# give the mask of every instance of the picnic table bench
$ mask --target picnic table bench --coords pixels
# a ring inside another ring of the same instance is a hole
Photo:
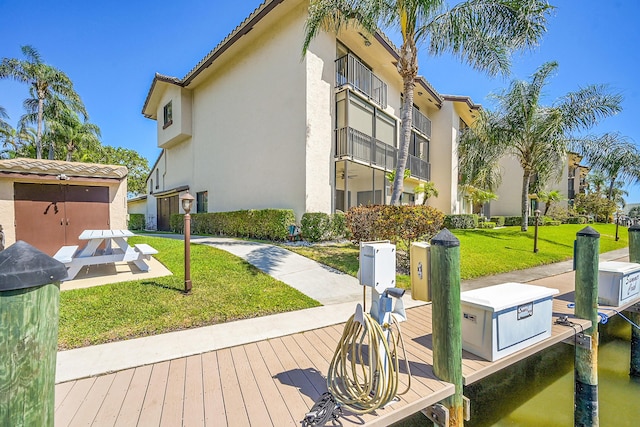
[[[86,230],[79,236],[79,240],[87,240],[85,248],[79,249],[79,245],[62,246],[53,257],[66,265],[68,275],[65,280],[72,280],[84,266],[106,264],[118,262],[132,262],[142,271],[148,271],[150,267],[144,260],[150,260],[150,256],[159,252],[147,244],[137,244],[131,247],[125,239],[134,235],[130,230]],[[104,250],[97,249],[104,243]]]

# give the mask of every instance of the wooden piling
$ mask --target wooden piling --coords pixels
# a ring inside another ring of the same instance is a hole
[[[433,307],[432,324],[433,358],[433,369],[436,376],[442,380],[455,385],[455,394],[442,402],[449,412],[449,426],[456,427],[464,425],[463,404],[462,347],[461,316],[460,289],[460,242],[450,231],[444,229],[431,240],[431,257],[430,266],[432,303]]]
[[[633,327],[631,329],[631,347],[630,370],[630,376],[640,378],[640,329]],[[629,251],[629,262],[640,263],[640,226],[634,225],[628,229]],[[640,325],[640,313],[633,311],[629,313],[630,320],[637,325]]]
[[[577,345],[575,349],[575,399],[574,426],[579,427],[593,427],[599,425],[597,360],[598,352],[598,282],[599,244],[600,234],[591,227],[587,227],[577,233],[577,252],[575,282],[575,313],[578,318],[586,319],[592,321],[592,326],[584,331],[584,334],[591,337],[591,344],[590,349]]]

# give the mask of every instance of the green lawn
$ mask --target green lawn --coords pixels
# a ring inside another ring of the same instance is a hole
[[[537,266],[567,260],[573,257],[573,243],[577,232],[585,227],[584,225],[539,226],[538,253],[533,254],[533,243],[534,227],[530,227],[528,232],[522,233],[518,227],[508,227],[496,229],[476,230],[451,230],[460,239],[461,261],[461,278],[467,279]],[[358,269],[358,245],[343,244],[341,245],[319,245],[308,247],[286,246],[291,250],[347,273],[355,276]],[[619,231],[620,240],[615,242],[615,224],[593,224],[590,226],[601,234],[600,243],[600,253],[628,246],[628,232],[622,226]],[[398,275],[398,286],[406,288],[410,287],[410,276]]]
[[[173,272],[173,276],[113,284],[83,289],[61,292],[60,308],[59,349],[66,349],[144,336],[270,314],[319,306],[318,302],[263,273],[243,260],[226,252],[203,245],[191,245],[191,274],[193,289],[191,295],[184,295],[184,243],[180,240],[144,236],[130,238],[130,244],[146,242],[160,251],[156,258]]]

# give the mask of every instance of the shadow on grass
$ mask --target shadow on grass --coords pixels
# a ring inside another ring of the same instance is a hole
[[[175,287],[160,283],[153,281],[142,281],[141,284],[144,285],[150,285],[159,288],[171,291],[174,291],[178,293],[183,293],[184,289],[179,289]]]

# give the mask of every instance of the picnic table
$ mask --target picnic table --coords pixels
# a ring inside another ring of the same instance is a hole
[[[84,266],[106,264],[118,262],[132,262],[142,271],[148,271],[150,267],[145,261],[150,259],[151,255],[159,252],[147,244],[136,244],[132,248],[125,239],[134,235],[130,230],[84,230],[79,237],[79,240],[88,242],[81,250],[78,245],[63,246],[53,257],[66,265],[68,275],[65,280],[72,280]],[[104,249],[98,249],[104,244]]]

